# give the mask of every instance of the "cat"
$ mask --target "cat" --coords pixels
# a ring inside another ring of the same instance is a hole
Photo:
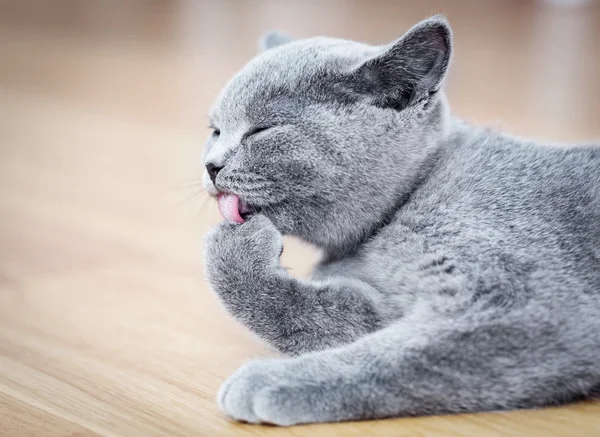
[[[264,50],[227,84],[210,111],[213,131],[205,146],[203,183],[227,220],[208,233],[204,246],[208,281],[228,311],[244,325],[287,357],[251,361],[233,374],[219,390],[218,405],[230,417],[240,421],[281,425],[541,407],[580,399],[600,388],[600,146],[591,144],[570,148],[537,144],[469,125],[451,115],[442,87],[451,60],[452,31],[444,16],[434,16],[418,24],[390,45],[375,46],[324,37],[296,40],[277,33],[263,38]],[[280,264],[283,235],[293,235],[320,248],[323,254],[309,281],[293,278]]]

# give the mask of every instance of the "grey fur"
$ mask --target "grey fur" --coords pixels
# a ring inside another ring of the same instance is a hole
[[[259,209],[244,225],[222,223],[207,236],[205,257],[209,281],[232,316],[290,358],[254,361],[238,370],[224,385],[217,400],[225,413],[238,420],[282,425],[415,415],[538,407],[578,399],[600,388],[600,148],[596,144],[570,148],[536,144],[471,126],[451,117],[441,87],[451,55],[451,32],[444,18],[434,17],[419,24],[392,45],[377,47],[324,37],[295,41],[263,52],[230,81],[210,113],[219,134],[213,134],[207,144],[205,160],[222,167],[214,185],[204,176],[208,193],[233,192]],[[319,247],[325,255],[308,281],[292,278],[279,264],[282,234],[295,235]]]

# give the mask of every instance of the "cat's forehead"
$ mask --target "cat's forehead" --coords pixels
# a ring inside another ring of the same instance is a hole
[[[255,115],[261,112],[294,110],[293,106],[301,104],[303,98],[325,89],[323,78],[348,71],[373,48],[369,46],[349,41],[330,38],[320,37],[290,43],[280,47],[266,51],[249,62],[226,86],[211,109],[211,116],[225,122],[238,123],[250,113]]]

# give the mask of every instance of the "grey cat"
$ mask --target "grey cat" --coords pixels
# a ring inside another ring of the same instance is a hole
[[[230,377],[217,396],[223,412],[240,421],[281,425],[536,407],[566,402],[592,395],[600,386],[600,149],[597,144],[570,148],[536,144],[471,126],[451,116],[441,87],[451,59],[452,31],[443,17],[433,17],[416,25],[400,39],[384,47],[324,37],[293,41],[279,34],[264,38],[266,49],[229,82],[210,112],[214,130],[206,146],[204,185],[228,219],[207,235],[205,250],[207,274],[212,287],[235,318],[288,357],[249,362]],[[321,248],[323,256],[309,280],[296,280],[279,264],[283,234],[294,235]]]

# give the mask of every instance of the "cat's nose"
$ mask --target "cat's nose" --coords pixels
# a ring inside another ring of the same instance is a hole
[[[208,173],[210,178],[214,185],[216,177],[219,172],[224,167],[220,166],[217,166],[212,163],[208,163],[206,166],[206,169]]]

